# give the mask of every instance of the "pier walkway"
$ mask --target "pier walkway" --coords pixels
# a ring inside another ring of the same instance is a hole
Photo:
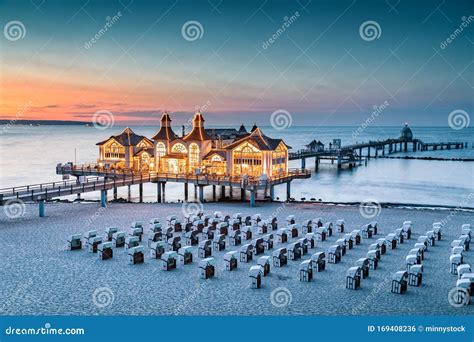
[[[287,172],[268,179],[261,179],[243,176],[236,177],[205,175],[179,174],[148,172],[137,173],[130,170],[112,170],[92,164],[80,165],[65,164],[56,166],[56,174],[76,176],[77,179],[0,189],[0,205],[7,205],[22,201],[30,201],[39,202],[39,215],[44,217],[44,209],[45,201],[66,196],[97,191],[101,191],[101,206],[105,207],[107,202],[107,190],[113,190],[114,199],[117,199],[117,189],[124,186],[128,186],[128,200],[131,198],[131,185],[139,184],[139,201],[143,202],[143,183],[157,183],[157,202],[161,203],[165,201],[166,182],[184,183],[184,201],[189,199],[188,184],[194,184],[194,198],[204,203],[204,188],[212,185],[213,195],[213,200],[217,201],[216,188],[221,187],[221,198],[225,197],[226,187],[230,188],[229,196],[232,197],[232,188],[241,188],[241,199],[246,201],[246,192],[250,192],[250,205],[255,206],[257,191],[261,190],[270,199],[274,199],[274,185],[287,184],[287,198],[291,198],[291,180],[308,178],[312,175],[309,170],[291,169]]]

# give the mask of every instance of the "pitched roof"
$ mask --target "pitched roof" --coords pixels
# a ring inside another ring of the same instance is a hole
[[[199,113],[196,113],[193,119],[193,128],[191,132],[185,136],[183,138],[184,141],[198,141],[211,140],[211,138],[207,135],[206,131],[203,126],[203,122],[205,121],[201,113],[197,112]]]
[[[203,159],[207,159],[211,157],[212,155],[216,154],[223,158],[225,161],[226,159],[226,151],[224,150],[211,150],[210,152],[203,157]]]
[[[318,145],[323,146],[325,145],[320,141],[312,140],[314,141],[312,141],[308,144],[305,146],[314,146]]]
[[[151,138],[154,140],[164,140],[168,141],[174,139],[178,137],[179,136],[175,134],[171,128],[171,121],[172,121],[168,113],[164,112],[161,118],[161,125],[160,130]]]
[[[97,143],[96,145],[102,145],[109,141],[110,139],[114,139],[120,144],[123,146],[136,146],[141,140],[145,139],[151,144],[153,144],[153,141],[144,136],[138,135],[133,132],[129,127],[126,127],[120,134],[113,136],[111,136],[107,139]]]
[[[261,150],[275,150],[282,141],[289,149],[289,146],[284,143],[282,139],[274,139],[264,135],[258,127],[252,132],[248,134],[243,137],[238,139],[224,148],[228,149],[232,149],[244,142],[247,141],[252,143]]]
[[[154,154],[154,148],[152,147],[148,148],[142,148],[135,153],[134,156],[139,156],[145,152],[153,156]]]

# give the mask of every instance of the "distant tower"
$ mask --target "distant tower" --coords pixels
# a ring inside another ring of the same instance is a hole
[[[256,123],[254,123],[253,128],[252,126],[251,132],[253,132],[258,128]]]
[[[405,125],[402,129],[401,132],[400,139],[406,141],[412,141],[413,139],[413,134],[411,129],[409,128],[408,123],[405,123]]]

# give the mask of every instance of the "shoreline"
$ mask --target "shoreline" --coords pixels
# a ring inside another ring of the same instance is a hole
[[[375,203],[370,203],[366,205],[379,206],[382,208],[415,210],[433,210],[446,211],[453,210],[467,212],[474,212],[474,207],[425,204],[410,203],[390,202],[383,202]],[[294,200],[288,202],[275,200],[273,201],[257,200],[256,203],[261,204],[309,204],[327,206],[346,206],[353,207],[362,205],[365,202],[345,202],[323,201],[298,201]],[[181,205],[186,202],[182,201],[161,203],[150,201],[137,202],[129,201],[120,197],[119,199],[107,201],[111,204],[130,204],[134,205],[145,204],[177,204]],[[66,204],[83,203],[100,203],[100,200],[83,199],[79,200],[58,199],[47,202],[50,203],[62,203]],[[248,202],[244,202],[237,200],[223,200],[214,202],[210,201],[204,201],[203,204],[221,204],[234,205],[240,203],[242,203],[245,207],[248,206]],[[198,201],[189,201],[186,203],[195,203]],[[36,202],[24,202],[28,204],[32,204]]]

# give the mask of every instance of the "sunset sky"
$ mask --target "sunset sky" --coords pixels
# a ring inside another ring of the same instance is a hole
[[[163,109],[174,112],[175,123],[186,120],[189,114],[201,106],[211,124],[240,124],[243,120],[267,124],[272,111],[283,109],[291,113],[294,125],[357,125],[370,114],[374,106],[390,103],[380,117],[380,124],[397,126],[406,121],[416,125],[447,125],[447,115],[458,108],[472,113],[474,25],[469,16],[474,14],[473,1],[395,1],[308,1],[229,1],[215,0],[141,1],[137,0],[71,1],[48,0],[0,1],[0,22],[3,34],[0,38],[0,119],[53,119],[90,121],[96,110],[112,111],[117,122],[155,125]],[[375,21],[380,27],[380,37],[370,41],[362,39],[359,28],[365,21]],[[191,41],[182,36],[182,27],[189,21],[197,21],[202,27],[202,37]],[[25,26],[24,38],[7,40],[6,24],[17,20]],[[451,43],[442,44],[464,21],[469,22]],[[285,18],[292,21],[280,35],[276,32],[284,26]],[[111,25],[104,34],[98,34],[108,21]],[[100,38],[90,43],[96,34]],[[278,38],[268,44],[273,35]]]

